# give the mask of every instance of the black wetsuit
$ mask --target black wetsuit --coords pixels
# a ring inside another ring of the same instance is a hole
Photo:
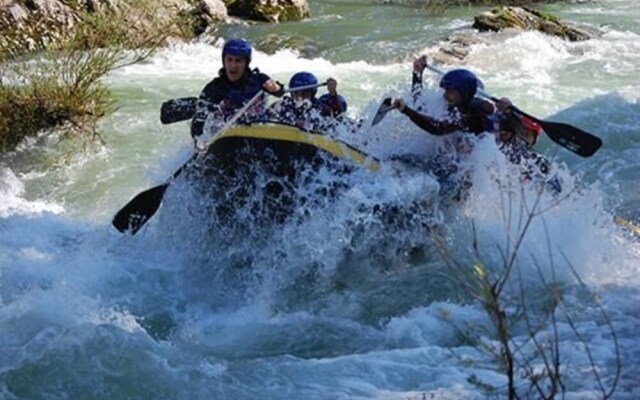
[[[262,90],[264,83],[271,79],[268,75],[261,73],[258,69],[252,70],[247,70],[241,79],[235,82],[230,82],[227,78],[224,69],[221,69],[218,77],[214,79],[205,86],[199,97],[195,116],[191,125],[191,136],[196,137],[201,135],[207,115],[211,112],[217,113],[222,119],[226,119],[234,115],[249,100]],[[262,97],[238,122],[254,122],[264,118],[264,100]],[[280,92],[274,95],[281,95]]]
[[[408,116],[416,125],[434,135],[440,136],[459,131],[477,134],[488,131],[491,127],[489,117],[492,113],[493,105],[487,101],[478,98],[474,98],[466,104],[459,106],[449,106],[449,118],[445,120],[441,120],[431,117],[409,107],[405,106],[402,113]],[[417,94],[422,88],[422,75],[414,71],[412,75],[412,88],[415,99]]]

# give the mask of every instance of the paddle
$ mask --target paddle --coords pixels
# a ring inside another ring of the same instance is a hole
[[[171,99],[162,103],[161,108],[160,119],[163,124],[170,124],[191,119],[195,115],[198,99],[195,97],[184,97],[186,98]],[[284,90],[283,93],[313,89],[327,85],[327,81],[322,83],[298,87]]]
[[[542,126],[543,130],[551,140],[563,147],[583,157],[589,157],[595,153],[602,145],[602,140],[599,138],[574,126],[564,123],[541,120],[523,111],[512,105],[509,109],[517,115],[526,117]],[[488,94],[482,90],[477,91],[482,96],[496,102],[500,100]],[[427,64],[427,68],[440,75],[446,74],[437,68]]]
[[[283,93],[288,93],[292,92],[299,91],[309,90],[328,85],[326,81],[320,83],[303,86],[292,88],[290,88],[283,90]]]
[[[386,114],[394,108],[392,104],[392,99],[390,98],[385,98],[382,102],[378,110],[375,115],[371,125],[372,127],[378,124],[383,119]]]
[[[160,117],[162,124],[169,124],[182,121],[193,118],[196,111],[196,106],[198,99],[197,97],[187,97],[185,98],[171,99],[162,103]]]
[[[121,209],[116,213],[112,221],[113,226],[119,231],[123,233],[129,231],[133,235],[156,213],[162,202],[165,192],[172,180],[176,179],[186,168],[206,154],[206,150],[215,140],[219,136],[233,125],[253,104],[264,92],[261,90],[242,107],[207,143],[203,150],[195,154],[184,164],[164,183],[140,193],[131,200]]]

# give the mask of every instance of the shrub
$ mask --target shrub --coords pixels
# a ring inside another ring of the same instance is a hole
[[[521,197],[517,199],[517,190],[507,190],[507,194],[501,196],[505,238],[505,245],[490,248],[499,252],[501,262],[483,262],[482,245],[473,223],[470,236],[473,254],[471,260],[464,260],[454,253],[446,238],[436,232],[433,236],[438,250],[448,268],[451,277],[471,300],[482,307],[486,315],[488,324],[483,326],[454,327],[467,343],[471,343],[493,359],[497,370],[506,376],[507,386],[502,388],[494,387],[472,374],[467,380],[493,396],[498,393],[509,399],[533,398],[540,399],[564,398],[566,394],[566,367],[563,363],[563,343],[559,332],[561,323],[568,327],[573,336],[584,348],[589,363],[588,371],[584,371],[585,379],[593,379],[599,390],[599,398],[606,399],[612,398],[621,375],[621,365],[620,346],[610,318],[602,304],[582,280],[574,267],[563,253],[561,257],[578,284],[578,288],[587,300],[586,304],[570,304],[563,294],[566,284],[556,279],[557,265],[552,254],[551,237],[545,227],[548,254],[541,256],[548,260],[543,263],[539,258],[532,254],[533,270],[525,271],[519,260],[524,241],[535,219],[544,219],[540,216],[547,210],[541,200],[544,189],[541,185],[532,205],[527,204],[522,187]],[[575,310],[586,305],[591,306],[599,311],[612,339],[616,365],[612,376],[602,377],[599,361],[594,358],[590,345],[579,332],[574,316]],[[540,280],[533,289],[531,271]]]

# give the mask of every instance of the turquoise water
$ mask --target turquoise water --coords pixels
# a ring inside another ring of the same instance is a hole
[[[355,188],[334,205],[302,224],[289,224],[270,232],[251,232],[239,237],[203,233],[198,203],[187,202],[181,185],[172,185],[163,208],[138,236],[124,237],[110,227],[110,217],[135,194],[163,181],[192,154],[187,123],[163,126],[158,121],[159,106],[165,99],[196,95],[220,68],[220,43],[179,44],[164,50],[145,63],[114,72],[107,81],[119,100],[119,110],[100,124],[106,144],[62,158],[66,148],[45,137],[25,144],[0,160],[0,399],[116,399],[223,399],[373,399],[485,398],[488,394],[471,381],[479,380],[503,393],[506,382],[493,361],[474,341],[460,336],[459,328],[471,329],[484,344],[491,343],[490,324],[481,307],[462,293],[420,226],[397,228],[377,225],[368,212],[377,201],[405,204],[434,198],[435,180],[414,170],[398,176],[390,165],[374,176],[358,173]],[[540,117],[569,123],[602,137],[605,146],[593,157],[582,159],[543,138],[538,150],[554,157],[567,194],[560,203],[547,194],[541,199],[545,214],[534,222],[525,240],[519,265],[527,295],[541,293],[536,264],[562,284],[567,310],[584,343],[574,335],[565,314],[557,312],[567,394],[576,398],[601,398],[585,353],[585,341],[607,386],[615,377],[614,340],[598,308],[583,292],[564,259],[568,259],[590,289],[596,291],[616,330],[623,368],[615,398],[638,398],[640,246],[612,217],[618,215],[638,221],[640,200],[640,9],[633,0],[617,0],[594,3],[544,6],[562,17],[603,29],[603,36],[584,43],[568,43],[533,32],[488,36],[486,44],[474,46],[465,64],[482,78],[489,93],[510,97],[520,108]],[[407,96],[412,56],[435,51],[439,38],[469,26],[474,9],[456,9],[434,19],[408,7],[378,5],[364,0],[311,2],[313,18],[299,23],[227,28],[225,35],[241,34],[258,43],[269,35],[280,35],[295,45],[272,54],[258,51],[253,64],[284,83],[296,71],[311,70],[321,78],[335,77],[350,106],[350,115],[370,121],[382,98],[392,94]],[[505,224],[515,229],[523,206],[531,206],[534,194],[511,181],[491,139],[479,141],[469,161],[475,182],[468,201],[439,218],[455,255],[468,260],[471,220],[479,234],[482,254],[489,265],[500,263],[499,245],[506,249]],[[408,152],[423,157],[440,143],[392,112],[376,128],[343,137],[378,156]],[[442,109],[436,77],[425,74],[430,89],[423,100],[435,114]],[[496,176],[517,186],[510,191],[496,185]],[[516,341],[525,339],[525,328],[516,326]]]

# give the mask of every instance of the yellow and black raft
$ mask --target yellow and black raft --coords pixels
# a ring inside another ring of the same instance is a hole
[[[295,127],[279,124],[252,124],[231,128],[215,139],[210,145],[202,162],[193,165],[187,174],[206,196],[213,198],[214,211],[220,220],[238,219],[238,210],[260,221],[281,223],[299,207],[315,207],[326,203],[349,185],[346,176],[357,170],[366,169],[374,172],[379,166],[378,162],[361,151],[345,143],[325,135],[303,131]]]
[[[304,131],[288,125],[267,123],[265,124],[239,125],[226,130],[210,143],[205,156],[195,155],[165,183],[145,191],[135,197],[114,216],[113,225],[121,232],[137,232],[158,209],[163,199],[165,191],[171,182],[182,175],[195,187],[197,194],[211,198],[204,204],[210,204],[221,222],[229,221],[238,217],[238,209],[249,213],[262,221],[281,222],[300,206],[310,207],[326,203],[327,199],[336,196],[340,191],[349,186],[347,176],[357,170],[376,171],[379,167],[378,161],[359,150],[341,141],[326,135]]]

